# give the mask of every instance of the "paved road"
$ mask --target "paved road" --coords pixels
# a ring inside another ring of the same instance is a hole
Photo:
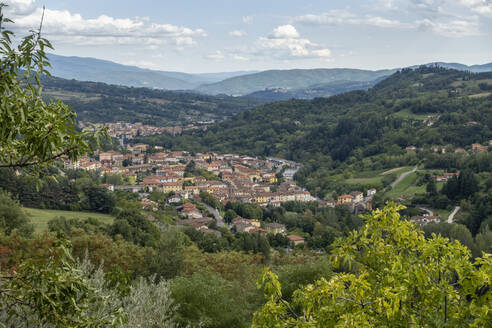
[[[392,189],[396,187],[406,176],[417,171],[417,166],[410,171],[404,173],[399,176],[391,185],[391,187]]]
[[[434,216],[434,215],[433,211],[424,207],[418,207],[418,209],[422,210],[428,213],[429,216]]]
[[[455,221],[453,221],[455,216],[459,211],[460,210],[460,206],[456,206],[452,213],[449,216],[447,220],[447,223],[452,223]]]
[[[212,214],[217,222],[217,226],[220,227],[224,227],[225,225],[223,219],[218,211],[210,206],[204,203],[200,203],[205,206],[210,213],[212,213]]]

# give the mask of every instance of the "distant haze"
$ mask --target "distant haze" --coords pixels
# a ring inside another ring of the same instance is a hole
[[[224,72],[200,74],[192,74],[179,72],[159,71],[118,64],[113,62],[93,58],[69,57],[48,54],[52,66],[51,73],[55,76],[75,80],[102,82],[111,84],[172,90],[191,90],[195,92],[215,95],[219,94],[234,95],[249,95],[270,100],[278,100],[294,98],[306,98],[325,97],[352,90],[363,89],[368,89],[383,78],[395,72],[398,68],[374,71],[370,70],[338,68],[334,69],[304,69],[280,70]],[[430,63],[437,65],[460,70],[469,70],[475,72],[481,72],[492,71],[492,63],[483,65],[475,65],[469,66],[457,63]]]

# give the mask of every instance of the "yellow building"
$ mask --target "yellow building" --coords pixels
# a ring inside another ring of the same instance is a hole
[[[341,204],[347,204],[352,203],[353,199],[353,196],[346,194],[338,197],[338,203]]]
[[[264,182],[272,183],[276,183],[278,180],[275,174],[265,174],[264,176],[263,174],[263,178],[262,176]]]
[[[182,190],[182,183],[180,182],[166,182],[164,183],[163,184],[162,189],[164,193],[174,192],[180,190]]]
[[[248,220],[251,225],[258,228],[261,226],[260,221],[255,219],[251,219],[249,220]]]
[[[257,203],[266,203],[268,199],[267,196],[263,195],[255,195],[254,197],[254,201]]]

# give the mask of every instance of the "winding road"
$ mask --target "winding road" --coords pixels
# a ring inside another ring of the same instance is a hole
[[[217,223],[217,226],[220,227],[224,227],[225,225],[225,224],[222,217],[218,211],[210,206],[204,203],[200,203],[205,206],[209,212],[213,215]]]
[[[412,173],[416,172],[417,170],[417,166],[416,166],[410,171],[408,171],[402,174],[391,184],[391,188],[393,189],[394,188],[407,176]]]
[[[455,216],[459,211],[461,209],[460,206],[456,206],[452,213],[448,216],[447,223],[452,223],[454,222],[454,218]]]

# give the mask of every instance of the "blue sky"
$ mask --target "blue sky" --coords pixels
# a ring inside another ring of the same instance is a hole
[[[44,35],[54,43],[56,54],[92,57],[153,69],[189,72],[216,72],[223,71],[334,67],[346,67],[368,69],[394,68],[436,61],[458,62],[468,64],[480,64],[492,61],[492,0],[370,0],[348,1],[326,0],[322,1],[276,0],[223,1],[213,0],[150,1],[102,0],[66,1],[56,0],[3,0],[8,4],[7,15],[15,20],[15,31],[20,35],[39,24],[42,6],[46,5]]]

